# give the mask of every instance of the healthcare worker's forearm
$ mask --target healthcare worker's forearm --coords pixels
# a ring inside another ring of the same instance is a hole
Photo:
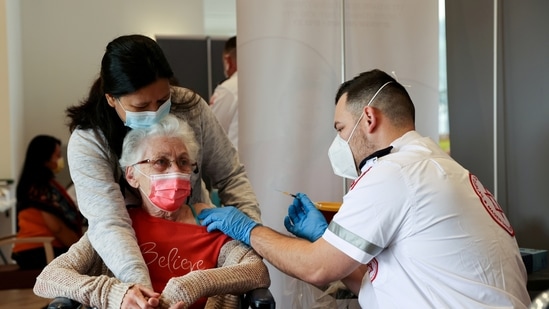
[[[252,229],[250,238],[252,247],[263,257],[273,265],[286,274],[320,287],[345,277],[358,267],[359,263],[353,260],[341,252],[321,238],[313,243],[303,239],[287,236],[279,233],[265,226],[257,226]],[[340,263],[333,263],[334,259]]]

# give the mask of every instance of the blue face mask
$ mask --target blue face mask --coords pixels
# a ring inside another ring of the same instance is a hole
[[[158,123],[162,119],[169,114],[171,106],[171,97],[159,107],[157,111],[152,111],[136,112],[128,111],[124,108],[119,99],[118,100],[119,104],[124,110],[126,115],[126,119],[125,126],[129,127],[133,129],[147,128],[154,124]]]

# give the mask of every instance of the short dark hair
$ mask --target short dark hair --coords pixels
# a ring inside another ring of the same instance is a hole
[[[341,84],[336,95],[336,105],[342,95],[347,94],[347,107],[354,115],[358,117],[375,93],[385,84],[389,82],[377,95],[370,105],[379,109],[397,125],[405,122],[408,120],[415,121],[415,109],[412,100],[404,87],[392,77],[386,73],[378,69],[373,70],[361,73],[354,78]]]
[[[237,41],[237,37],[235,36],[228,38],[224,45],[224,48],[223,53],[226,54],[231,54],[231,57],[235,57],[236,58]]]

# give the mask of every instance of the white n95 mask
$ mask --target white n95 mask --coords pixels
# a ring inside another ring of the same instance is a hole
[[[357,170],[352,152],[349,143],[357,127],[364,115],[363,112],[355,124],[347,141],[342,139],[338,133],[333,142],[328,151],[328,155],[333,169],[335,174],[341,177],[348,178],[353,180],[358,178]]]
[[[328,154],[334,173],[338,176],[355,180],[358,176],[356,167],[351,149],[347,141],[344,140],[337,134],[334,140],[329,149]]]

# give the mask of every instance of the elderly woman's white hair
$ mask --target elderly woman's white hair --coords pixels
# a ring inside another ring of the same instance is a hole
[[[158,123],[147,128],[137,129],[133,129],[128,133],[124,139],[121,158],[120,158],[119,162],[122,168],[125,168],[143,159],[142,157],[144,150],[142,146],[144,141],[151,137],[159,136],[180,138],[184,142],[191,160],[195,162],[198,151],[198,145],[191,128],[187,123],[173,115],[169,114]]]

